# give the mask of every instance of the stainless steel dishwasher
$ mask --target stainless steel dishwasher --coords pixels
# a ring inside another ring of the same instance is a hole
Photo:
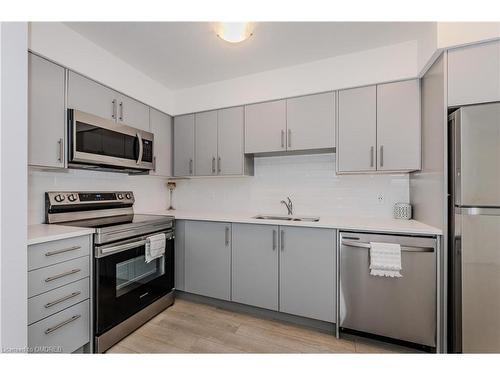
[[[361,332],[368,333],[436,348],[437,306],[437,247],[436,238],[340,232],[340,262],[339,317],[340,327]],[[401,247],[402,278],[370,276],[370,242],[400,243]]]

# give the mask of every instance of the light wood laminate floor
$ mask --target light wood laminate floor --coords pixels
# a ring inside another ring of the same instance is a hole
[[[403,347],[352,336],[336,339],[334,335],[278,321],[262,319],[251,315],[224,310],[216,307],[180,299],[176,299],[175,304],[158,315],[107,351],[107,353],[407,353],[415,351]]]

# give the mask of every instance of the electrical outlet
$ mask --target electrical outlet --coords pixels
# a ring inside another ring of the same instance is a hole
[[[384,201],[384,195],[382,194],[378,194],[377,199],[379,203],[383,203]]]

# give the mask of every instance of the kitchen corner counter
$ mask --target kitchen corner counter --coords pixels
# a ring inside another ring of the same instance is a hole
[[[28,225],[28,245],[31,245],[46,242],[81,236],[93,234],[95,229],[83,228],[50,224],[36,224],[34,225]]]
[[[279,220],[270,220],[258,219],[252,218],[258,213],[250,214],[226,213],[213,213],[191,212],[179,210],[162,210],[164,211],[144,212],[148,214],[165,215],[174,216],[175,219],[184,220],[214,221],[223,222],[275,225],[279,225],[305,227],[328,228],[343,230],[374,232],[385,233],[393,233],[436,236],[437,235],[442,235],[442,230],[425,224],[415,220],[400,220],[388,218],[345,217],[325,216],[320,216],[319,222],[303,222]]]

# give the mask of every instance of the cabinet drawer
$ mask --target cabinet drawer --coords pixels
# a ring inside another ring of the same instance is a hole
[[[31,324],[47,317],[51,315],[83,301],[89,298],[89,279],[88,277],[69,284],[34,297],[28,299],[28,324]]]
[[[41,349],[47,349],[57,352],[70,353],[89,342],[90,337],[89,318],[89,300],[80,303],[29,326],[28,329],[28,345],[35,353]]]
[[[49,266],[58,263],[77,258],[90,254],[91,241],[89,236],[82,236],[80,237],[70,238],[57,241],[48,242],[32,245],[28,247],[28,271]]]
[[[89,276],[89,256],[79,258],[47,267],[28,272],[28,298],[35,296],[60,287],[67,284]]]

